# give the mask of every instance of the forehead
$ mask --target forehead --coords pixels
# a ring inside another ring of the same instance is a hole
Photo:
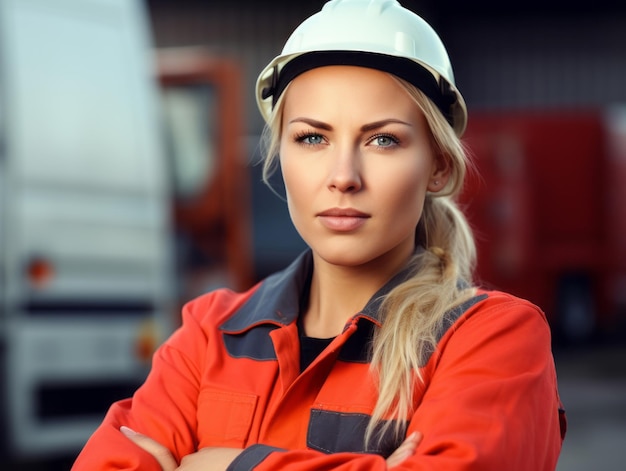
[[[382,111],[402,113],[415,113],[418,107],[405,88],[391,74],[370,68],[354,66],[324,66],[307,71],[296,77],[290,84],[285,93],[284,100],[284,113],[300,110],[348,111],[356,109],[360,112],[371,112]]]
[[[294,78],[288,88],[289,94],[292,95],[301,91],[307,91],[323,89],[329,94],[335,89],[342,89],[347,86],[349,89],[352,84],[356,90],[363,88],[377,89],[381,90],[398,88],[397,84],[390,74],[374,69],[364,67],[354,66],[332,65],[334,66],[327,66],[319,67],[306,71]]]

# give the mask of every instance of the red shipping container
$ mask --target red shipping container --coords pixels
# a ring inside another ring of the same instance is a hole
[[[475,160],[479,175],[469,179],[462,200],[467,205],[466,212],[476,233],[479,255],[477,275],[486,285],[505,290],[529,299],[542,307],[555,327],[566,336],[574,339],[587,337],[598,327],[603,327],[616,308],[607,286],[611,273],[622,270],[626,265],[623,242],[626,235],[624,209],[626,178],[626,144],[621,147],[620,157],[607,158],[607,132],[603,112],[582,110],[567,112],[472,112],[465,140]],[[625,125],[617,141],[626,140]],[[613,277],[613,283],[623,283],[625,278]],[[614,189],[607,194],[608,185]]]
[[[613,306],[618,320],[622,322],[626,319],[626,107],[616,107],[608,112],[606,116],[607,138],[607,170],[605,183],[607,200],[608,245],[609,261],[607,287],[605,294]]]

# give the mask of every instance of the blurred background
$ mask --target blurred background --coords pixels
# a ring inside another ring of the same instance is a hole
[[[319,10],[324,1],[176,0],[0,0],[0,462],[3,470],[66,470],[112,401],[130,395],[145,376],[153,350],[179,323],[180,306],[192,297],[222,285],[241,290],[289,263],[305,246],[291,226],[284,202],[260,182],[262,121],[254,101],[254,85],[258,72],[278,53],[289,34],[302,19]],[[400,3],[425,17],[443,37],[471,114],[465,138],[481,175],[470,177],[462,202],[476,231],[479,247],[478,277],[484,285],[505,290],[534,301],[545,310],[552,326],[561,393],[569,418],[569,429],[558,470],[621,470],[626,459],[626,92],[626,4],[604,0],[587,3],[528,0],[524,2],[405,0]],[[281,194],[280,180],[273,187]]]

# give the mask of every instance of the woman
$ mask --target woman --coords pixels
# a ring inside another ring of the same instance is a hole
[[[547,321],[538,307],[512,296],[475,287],[471,278],[475,247],[466,221],[454,202],[462,186],[467,163],[460,139],[467,118],[464,102],[455,86],[447,55],[436,33],[420,18],[391,0],[333,0],[294,32],[282,52],[260,75],[257,93],[260,109],[268,124],[269,150],[265,166],[266,178],[277,163],[283,173],[291,219],[310,249],[289,267],[242,294],[222,290],[199,297],[184,308],[182,327],[156,352],[151,374],[132,399],[115,403],[77,460],[74,469],[218,470],[335,469],[358,470],[393,469],[554,471],[566,427],[559,400]]]

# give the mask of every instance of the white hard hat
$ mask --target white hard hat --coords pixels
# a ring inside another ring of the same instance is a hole
[[[331,0],[324,5],[321,11],[313,15],[300,24],[288,39],[281,54],[271,61],[258,77],[256,87],[256,100],[262,115],[267,121],[277,100],[291,80],[303,72],[318,67],[330,65],[352,65],[372,68],[390,72],[416,86],[429,97],[442,112],[459,137],[463,134],[467,121],[467,109],[463,98],[456,88],[452,69],[447,52],[441,40],[432,27],[416,14],[404,8],[395,0]]]

